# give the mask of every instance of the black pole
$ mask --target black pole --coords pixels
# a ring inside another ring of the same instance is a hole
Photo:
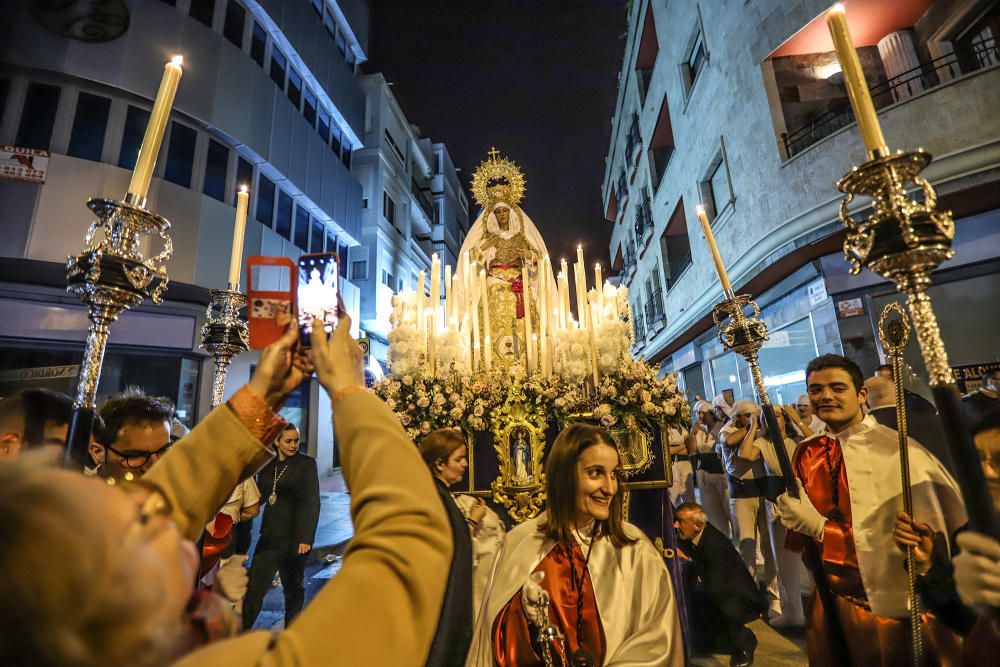
[[[88,451],[96,418],[96,411],[93,407],[76,406],[73,411],[67,434],[66,445],[64,454],[63,467],[72,470],[83,471],[88,461]]]

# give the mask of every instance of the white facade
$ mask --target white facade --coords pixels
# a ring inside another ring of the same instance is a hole
[[[836,215],[841,197],[834,183],[865,156],[855,123],[840,112],[846,102],[830,47],[807,42],[826,31],[821,15],[830,5],[822,0],[767,0],[733,4],[712,0],[660,3],[646,0],[633,3],[602,192],[608,219],[613,225],[610,254],[631,292],[639,326],[636,353],[682,374],[692,399],[732,388],[738,396],[752,393],[745,366],[719,346],[709,312],[723,294],[693,209],[703,201],[735,290],[754,294],[775,337],[764,351],[764,370],[775,398],[789,403],[802,386],[804,362],[819,353],[844,352],[870,372],[880,358],[871,324],[895,290],[868,272],[851,279],[841,255],[842,229]],[[877,40],[858,46],[870,86],[881,86],[875,97],[883,129],[891,149],[926,148],[936,159],[925,175],[937,188],[942,207],[954,209],[958,220],[957,257],[937,274],[940,283],[971,279],[970,263],[996,278],[1000,244],[996,224],[1000,217],[1000,107],[995,102],[1000,80],[997,7],[975,0],[949,3],[927,10],[926,3],[881,0],[846,4],[851,19],[868,23]],[[1000,356],[988,333],[995,324],[952,321],[953,365],[980,363]],[[901,40],[932,75],[908,72],[895,55]],[[865,305],[863,316],[837,317],[837,302],[856,297]],[[970,289],[984,310],[998,296],[994,287]],[[922,368],[914,345],[913,366]]]
[[[351,277],[361,290],[361,327],[371,339],[371,354],[381,362],[386,359],[392,295],[400,291],[416,289],[419,272],[425,271],[425,289],[429,292],[431,256],[437,252],[443,264],[456,265],[455,257],[468,229],[468,206],[453,163],[444,144],[433,143],[408,121],[381,73],[361,77],[360,81],[366,97],[364,124],[364,148],[354,156],[353,171],[364,191],[362,218],[361,245],[351,250]]]

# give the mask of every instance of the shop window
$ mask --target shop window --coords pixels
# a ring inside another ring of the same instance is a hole
[[[316,127],[317,113],[317,100],[315,95],[307,87],[304,92],[304,97],[303,114],[306,120],[312,127]]]
[[[190,187],[192,176],[197,134],[195,130],[187,127],[176,122],[172,122],[163,179],[184,187]]]
[[[798,396],[806,392],[806,380],[805,369],[808,364],[817,354],[816,342],[810,318],[806,317],[784,327],[771,331],[759,354],[760,365],[765,374],[764,381],[773,404],[792,404]]]
[[[223,28],[223,33],[224,37],[238,48],[242,51],[244,38],[244,28],[246,16],[246,9],[234,0],[228,0]]]
[[[285,82],[287,61],[284,55],[276,47],[272,46],[270,69],[270,77],[283,92],[285,88]]]
[[[368,265],[367,260],[360,260],[351,262],[351,277],[354,282],[367,281],[368,277],[367,266]]]
[[[275,231],[281,236],[288,240],[292,241],[292,225],[293,201],[290,195],[279,189],[275,220]]]
[[[287,94],[288,98],[297,109],[301,108],[302,86],[302,79],[298,72],[291,68],[288,69],[288,85]]]
[[[130,170],[134,168],[145,130],[149,120],[150,112],[130,105],[127,109],[122,140],[118,162],[119,167]]]
[[[257,202],[255,216],[257,220],[268,227],[272,226],[274,213],[275,197],[276,188],[274,183],[262,174],[260,174],[257,190]]]
[[[101,160],[111,102],[108,98],[80,91],[78,98],[70,140],[67,150],[68,155],[97,162]]]
[[[262,69],[264,68],[267,38],[267,34],[264,28],[260,24],[255,21],[253,25],[253,30],[251,36],[251,41],[250,56]]]
[[[237,167],[235,187],[235,192],[238,192],[241,186],[246,186],[248,189],[252,187],[253,177],[253,165],[249,162],[241,157],[237,157]]]
[[[304,252],[309,252],[310,216],[307,210],[301,206],[297,206],[295,214],[295,225],[294,230],[293,243]]]
[[[203,190],[204,194],[224,202],[229,159],[229,148],[215,141],[210,139],[208,147]]]
[[[322,221],[316,218],[313,218],[311,224],[309,244],[309,253],[319,253],[323,252],[325,226]]]
[[[324,108],[320,107],[317,113],[317,119],[316,128],[319,135],[325,143],[329,143],[330,127],[330,114]]]
[[[60,87],[34,82],[29,84],[22,111],[21,119],[16,141],[17,146],[21,147],[48,150],[50,146],[51,136],[55,121],[61,91]]]
[[[189,16],[198,21],[209,28],[212,27],[215,4],[215,0],[190,0]]]
[[[395,225],[396,211],[396,205],[393,199],[384,190],[383,195],[383,217],[391,224]]]

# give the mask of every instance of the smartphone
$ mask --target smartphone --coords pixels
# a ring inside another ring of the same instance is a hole
[[[323,321],[326,333],[332,332],[338,320],[339,282],[339,261],[337,253],[302,254],[298,262],[297,311],[301,335],[300,344],[309,346],[314,318]]]
[[[247,308],[250,350],[261,350],[276,341],[287,330],[287,325],[279,326],[275,318],[281,314],[288,315],[291,319],[298,276],[295,263],[288,257],[250,256],[247,262],[247,290],[248,304]]]

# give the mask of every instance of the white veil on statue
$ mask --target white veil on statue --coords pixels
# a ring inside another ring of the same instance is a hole
[[[483,242],[487,231],[507,239],[522,231],[526,239],[538,252],[540,258],[549,254],[544,240],[535,225],[519,206],[509,204],[500,200],[491,206],[488,213],[484,210],[479,215],[466,237],[459,254],[459,264],[456,271],[458,285],[464,285],[463,278],[463,264],[462,259],[467,251],[470,267],[478,260],[478,248]],[[505,232],[499,229],[499,224],[496,218],[495,210],[500,207],[505,207],[509,209],[509,217],[508,230]],[[486,251],[487,261],[491,261],[496,252],[494,248],[490,248]],[[541,270],[541,263],[536,269]]]

